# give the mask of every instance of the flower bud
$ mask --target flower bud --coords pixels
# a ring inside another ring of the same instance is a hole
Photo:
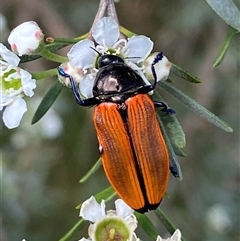
[[[40,28],[36,22],[32,21],[28,21],[21,24],[12,30],[8,38],[8,41],[11,46],[12,51],[19,55],[20,56],[25,55],[29,55],[38,52],[39,50],[38,48],[40,47],[44,36],[41,29]]]
[[[162,60],[158,61],[154,66],[156,72],[157,80],[158,81],[163,81],[167,79],[170,73],[170,70],[172,65],[170,61],[164,56],[163,56]],[[153,80],[153,76],[151,68],[151,66],[155,58],[158,53],[154,53],[148,57],[144,62],[143,64],[144,66],[145,74],[147,78],[148,79]]]
[[[83,77],[84,76],[83,73],[82,69],[78,68],[78,69],[73,67],[70,63],[71,62],[66,62],[60,65],[61,69],[62,68],[64,72],[73,78],[74,82],[76,85],[79,84]],[[69,77],[65,77],[59,74],[58,73],[58,78],[59,82],[66,86],[70,88],[72,87],[71,84]]]

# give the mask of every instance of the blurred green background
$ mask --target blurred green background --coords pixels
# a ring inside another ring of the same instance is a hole
[[[189,241],[238,241],[240,234],[240,215],[239,128],[239,109],[240,105],[239,90],[240,52],[239,35],[234,38],[223,62],[216,68],[212,68],[213,62],[230,27],[213,12],[205,1],[121,0],[116,6],[121,25],[136,33],[149,36],[154,42],[154,51],[163,51],[170,61],[191,72],[202,80],[202,84],[192,84],[173,76],[174,85],[224,120],[234,129],[234,133],[226,133],[191,112],[177,100],[162,90],[161,94],[172,108],[176,110],[178,118],[186,134],[187,144],[185,151],[188,156],[180,159],[184,180],[180,181],[172,177],[168,189],[169,199],[163,200],[161,207]],[[70,89],[65,88],[47,115],[37,124],[31,126],[31,119],[39,103],[56,79],[39,80],[34,97],[27,99],[29,111],[25,115],[19,128],[10,130],[1,125],[1,206],[0,213],[2,241],[18,241],[24,238],[29,241],[58,240],[79,220],[79,211],[75,209],[78,204],[109,185],[101,168],[87,183],[79,184],[79,180],[99,158],[98,145],[92,122],[92,109],[82,108],[76,104]],[[11,29],[24,21],[35,20],[47,36],[62,37],[73,37],[86,33],[91,26],[98,7],[98,0],[53,0],[49,1],[27,0],[9,0],[1,2],[1,12],[6,18],[7,29]],[[24,65],[24,67],[32,71],[39,71],[58,66],[45,60],[41,59]],[[149,216],[158,229],[161,236],[169,236],[168,232],[160,223],[152,211]],[[87,235],[87,226],[83,231],[76,234],[71,240],[77,240]],[[150,240],[139,227],[138,232],[140,238],[145,241]],[[7,43],[7,30],[2,31],[1,42]],[[69,48],[65,48],[59,53],[66,54]]]

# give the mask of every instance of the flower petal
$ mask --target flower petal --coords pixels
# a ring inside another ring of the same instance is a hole
[[[163,241],[163,240],[158,234],[156,241]]]
[[[179,229],[175,230],[175,231],[171,237],[166,239],[162,239],[158,234],[158,236],[156,240],[157,241],[181,241],[181,233]]]
[[[43,38],[43,34],[40,28],[36,22],[32,21],[28,21],[21,24],[12,30],[8,38],[8,41],[11,46],[12,50],[17,53],[18,53],[19,57],[25,54],[29,54],[38,48],[39,45]]]
[[[15,66],[15,67],[18,66],[19,62],[20,62],[20,58],[14,53],[11,51],[5,46],[1,43],[0,44],[0,55],[3,59],[5,61],[9,64]]]
[[[24,92],[26,96],[32,97],[34,94],[33,89],[37,88],[36,87],[36,80],[34,79],[32,79],[32,75],[28,72],[22,69],[20,69],[21,78],[23,91]]]
[[[7,106],[3,113],[3,120],[5,125],[10,129],[15,128],[19,125],[24,113],[27,111],[26,101],[21,98],[19,98],[15,100],[12,103]]]
[[[69,63],[71,62],[65,62],[61,64],[60,67],[64,72],[73,78],[74,82],[76,85],[80,83],[80,82],[84,76],[84,71],[80,68],[75,68]],[[72,88],[72,86],[69,77],[62,76],[61,74],[58,74],[58,78],[59,82],[68,87]]]
[[[121,199],[117,199],[115,202],[116,211],[117,215],[122,217],[124,218],[130,216],[132,214],[133,214],[134,211]]]
[[[141,241],[139,238],[138,239],[136,235],[133,231],[132,240],[133,241]]]
[[[93,97],[93,91],[92,93],[94,82],[95,82],[95,78],[90,74],[86,74],[88,75],[84,76],[82,80],[80,81],[79,86],[80,92],[84,97],[89,98]]]
[[[95,49],[94,42],[88,39],[84,39],[73,45],[67,55],[72,66],[76,68],[78,68],[85,69],[93,66],[94,62],[94,60],[97,54],[93,49]]]
[[[83,203],[80,212],[80,216],[84,218],[82,219],[88,220],[92,222],[95,222],[104,216],[105,210],[105,202],[101,203],[101,205],[97,203],[96,199],[92,196],[87,200],[84,202]]]
[[[150,85],[151,84],[143,73],[142,69],[138,67],[135,63],[128,61],[130,62],[127,62],[128,65],[139,74],[146,84],[146,85]]]
[[[118,24],[113,18],[109,17],[103,17],[103,18],[97,21],[94,25],[92,29],[92,35],[96,42],[101,45],[103,46],[112,47],[115,42],[119,39],[120,34],[119,30],[119,26]]]
[[[0,112],[3,108],[4,107],[12,103],[16,98],[15,94],[14,96],[15,92],[14,94],[10,94],[9,96],[9,94],[5,92],[1,92],[0,105]]]
[[[181,241],[181,233],[179,229],[176,229],[172,236],[171,235],[171,240],[176,241]]]
[[[82,238],[79,240],[77,241],[92,241],[90,239]]]
[[[131,60],[132,62],[136,62],[138,63],[143,61],[144,60],[145,60],[152,50],[153,46],[153,43],[150,38],[147,37],[143,35],[137,35],[139,36],[134,36],[129,39],[124,49],[123,50],[126,54],[126,56],[130,58],[133,57],[139,57]]]

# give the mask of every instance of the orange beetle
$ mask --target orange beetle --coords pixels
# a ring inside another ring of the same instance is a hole
[[[81,99],[73,80],[71,76],[67,74],[60,68],[58,70],[61,75],[70,78],[74,94],[79,105],[87,106],[96,105],[94,112],[93,119],[99,141],[103,166],[107,177],[109,181],[119,196],[132,208],[139,212],[145,212],[149,210],[156,209],[159,205],[166,191],[169,177],[169,153],[158,123],[155,107],[162,107],[164,111],[171,114],[173,110],[168,108],[163,102],[153,102],[147,93],[155,88],[157,80],[154,65],[163,58],[163,54],[159,52],[152,64],[152,70],[155,81],[153,85],[146,85],[142,78],[132,69],[124,63],[123,59],[115,55],[106,54],[99,57],[98,62],[99,70],[96,77],[93,89],[93,98]]]

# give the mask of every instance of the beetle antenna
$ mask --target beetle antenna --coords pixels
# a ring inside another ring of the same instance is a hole
[[[99,56],[102,56],[102,54],[94,48],[93,47],[89,47],[96,52],[96,54],[97,52]]]
[[[140,60],[140,57],[126,57],[122,59],[134,59],[139,58]]]
[[[154,83],[153,86],[155,89],[157,82],[157,76],[155,68],[155,65],[160,61],[161,61],[164,56],[162,52],[159,52],[156,56],[151,65],[151,68],[154,79]]]

